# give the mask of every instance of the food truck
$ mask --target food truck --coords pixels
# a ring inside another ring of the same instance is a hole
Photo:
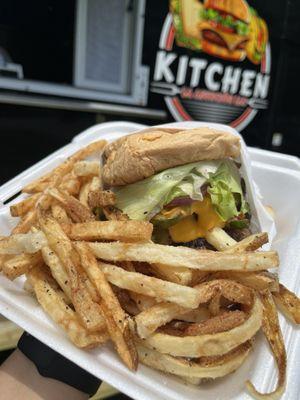
[[[249,144],[265,148],[270,148],[296,154],[300,152],[296,134],[299,124],[296,94],[299,87],[297,72],[299,64],[299,28],[297,21],[300,14],[300,7],[296,1],[284,2],[277,1],[235,0],[228,2],[220,0],[162,0],[158,2],[142,0],[112,0],[106,3],[102,0],[32,1],[24,3],[16,1],[3,1],[0,7],[0,103],[70,110],[112,116],[148,119],[152,121],[171,121],[202,120],[228,124],[241,131]]]

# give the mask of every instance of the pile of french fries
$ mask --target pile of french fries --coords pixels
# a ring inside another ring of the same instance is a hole
[[[256,333],[262,328],[278,365],[279,375],[277,387],[271,394],[261,395],[249,381],[245,384],[256,399],[277,399],[284,392],[286,377],[286,354],[275,304],[293,323],[300,324],[300,300],[279,282],[276,274],[267,271],[279,266],[278,254],[273,251],[257,251],[269,240],[266,233],[255,234],[237,243],[223,229],[215,228],[207,234],[206,240],[218,250],[211,251],[161,245],[151,242],[152,223],[130,220],[114,207],[115,195],[102,187],[99,157],[106,143],[99,140],[80,150],[48,174],[24,187],[26,198],[10,207],[11,215],[20,219],[9,237],[0,237],[0,269],[11,281],[24,274],[27,278],[25,288],[33,293],[44,310],[66,333],[74,344],[82,349],[99,346],[111,340],[124,363],[132,370],[137,370],[138,361],[159,370],[176,376],[196,385],[204,379],[212,379],[224,376],[238,368],[250,353]]]

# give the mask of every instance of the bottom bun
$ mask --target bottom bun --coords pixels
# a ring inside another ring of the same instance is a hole
[[[226,60],[233,61],[240,61],[244,60],[246,56],[246,52],[245,49],[236,49],[232,51],[228,50],[226,47],[220,46],[211,42],[204,38],[202,40],[202,50],[208,54],[212,55],[213,56],[222,58]]]

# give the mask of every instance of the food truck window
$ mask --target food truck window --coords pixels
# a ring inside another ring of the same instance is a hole
[[[39,94],[137,105],[147,105],[149,70],[149,66],[142,65],[142,55],[144,24],[145,0],[67,0],[63,2],[52,0],[29,0],[30,8],[26,7],[16,0],[4,0],[0,4],[0,89]],[[20,3],[20,10],[16,5]],[[14,12],[17,8],[21,12]]]
[[[112,0],[108,1],[90,0],[78,0],[77,7],[76,61],[75,62],[75,85],[79,87],[103,90],[111,92],[126,93],[129,89],[132,68],[131,57],[134,43],[133,30],[134,20],[134,9],[132,1],[124,0]]]

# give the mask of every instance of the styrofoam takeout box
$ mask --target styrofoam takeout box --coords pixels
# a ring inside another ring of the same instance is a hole
[[[88,351],[79,349],[72,345],[62,330],[55,325],[31,296],[22,289],[23,277],[11,282],[6,278],[0,275],[0,313],[20,326],[46,344],[91,373],[135,399],[144,400],[166,399],[171,400],[197,399],[212,400],[243,400],[250,399],[244,388],[244,382],[250,378],[260,391],[269,391],[274,387],[277,376],[275,365],[269,350],[261,334],[257,339],[252,353],[241,368],[230,376],[196,387],[184,384],[178,379],[140,365],[136,373],[130,372],[122,363],[110,345]],[[280,280],[293,291],[298,292],[300,277],[298,272],[300,257],[300,215],[298,206],[300,197],[300,161],[294,157],[275,154],[261,150],[250,149],[253,176],[264,198],[264,203],[272,206],[276,214],[276,224],[278,233],[273,243],[273,247],[278,250],[281,257]],[[7,234],[16,222],[9,216],[9,198],[18,193],[25,184],[47,172],[84,145],[103,137],[113,140],[121,136],[143,128],[143,125],[124,122],[98,124],[75,137],[71,143],[27,170],[0,188],[0,202],[8,202],[0,207],[0,235]],[[282,400],[298,400],[300,396],[300,388],[298,376],[300,365],[300,351],[298,329],[281,318],[280,319],[288,355],[288,381],[286,393],[282,396]],[[19,201],[25,195],[20,195],[11,202]],[[189,123],[191,127],[201,125],[201,123]],[[174,126],[184,126],[180,123]]]

